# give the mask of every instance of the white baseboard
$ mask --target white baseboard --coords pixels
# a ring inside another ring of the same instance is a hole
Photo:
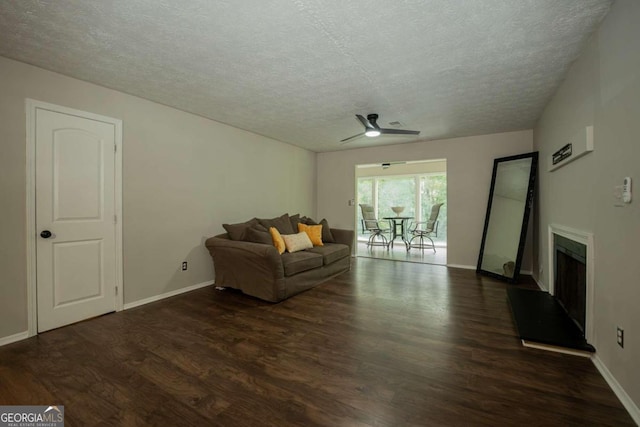
[[[213,280],[211,280],[183,288],[157,295],[147,298],[129,303],[124,304],[124,310],[126,310],[143,305],[188,292],[215,284]]]
[[[476,270],[477,266],[466,265],[450,264],[445,265],[448,267],[454,268],[467,269]]]
[[[604,378],[637,425],[640,425],[640,410],[604,364],[596,354],[592,358],[593,363]]]
[[[468,265],[450,264],[446,264],[447,267],[464,269],[475,270],[477,269],[477,266],[473,265]],[[532,271],[525,270],[520,272],[520,274],[525,275],[532,275]]]
[[[29,334],[28,331],[24,331],[16,334],[4,337],[0,337],[0,346],[3,346],[9,344],[29,338]]]
[[[585,351],[577,350],[551,345],[520,339],[524,347],[534,348],[537,349],[554,352],[572,355],[581,357],[590,358],[593,356],[593,353]]]
[[[548,289],[545,287],[543,282],[539,280],[532,276],[538,287],[541,291],[545,291],[548,292]]]
[[[213,285],[215,281],[211,280],[169,292],[133,302],[124,305],[124,310],[129,309],[177,295],[188,292],[208,286]],[[0,346],[6,345],[29,338],[28,330],[27,331],[4,337],[0,337]]]

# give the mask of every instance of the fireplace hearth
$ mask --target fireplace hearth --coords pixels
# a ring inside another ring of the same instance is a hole
[[[593,235],[562,226],[552,225],[549,228],[549,292],[512,288],[507,290],[508,296],[519,334],[525,345],[569,352],[574,350],[585,353],[594,352],[594,348],[587,341],[591,338],[590,323],[591,304],[593,289]]]
[[[555,297],[547,292],[513,287],[506,290],[519,335],[525,346],[538,347],[550,349],[568,349],[579,352],[590,353],[596,350],[585,340],[583,332],[568,314]]]

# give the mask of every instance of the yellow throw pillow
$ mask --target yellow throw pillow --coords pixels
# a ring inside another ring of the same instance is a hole
[[[313,245],[314,246],[323,246],[322,237],[322,225],[307,225],[299,222],[298,227],[298,231],[302,232],[303,230],[307,234]]]
[[[278,230],[274,227],[270,227],[269,230],[273,243],[273,244],[280,254],[282,254],[285,252],[286,246],[284,241],[281,235]]]

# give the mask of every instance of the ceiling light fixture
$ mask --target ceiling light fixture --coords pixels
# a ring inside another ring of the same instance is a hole
[[[339,142],[346,143],[363,135],[370,137],[377,137],[381,135],[419,135],[421,131],[399,129],[381,128],[377,125],[378,114],[368,114],[366,118],[356,113],[356,117],[365,128],[363,132],[344,139]]]

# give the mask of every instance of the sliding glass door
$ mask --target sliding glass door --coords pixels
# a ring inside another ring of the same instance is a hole
[[[382,176],[362,177],[358,178],[357,186],[358,194],[358,204],[368,204],[373,205],[378,219],[397,215],[391,209],[391,207],[404,206],[403,216],[413,217],[415,222],[428,220],[432,206],[439,203],[443,203],[438,219],[439,223],[437,236],[433,236],[433,240],[446,245],[447,217],[447,208],[446,204],[447,190],[446,173],[430,173],[426,174],[414,174],[391,176]],[[361,213],[358,207],[358,225],[361,229]]]

